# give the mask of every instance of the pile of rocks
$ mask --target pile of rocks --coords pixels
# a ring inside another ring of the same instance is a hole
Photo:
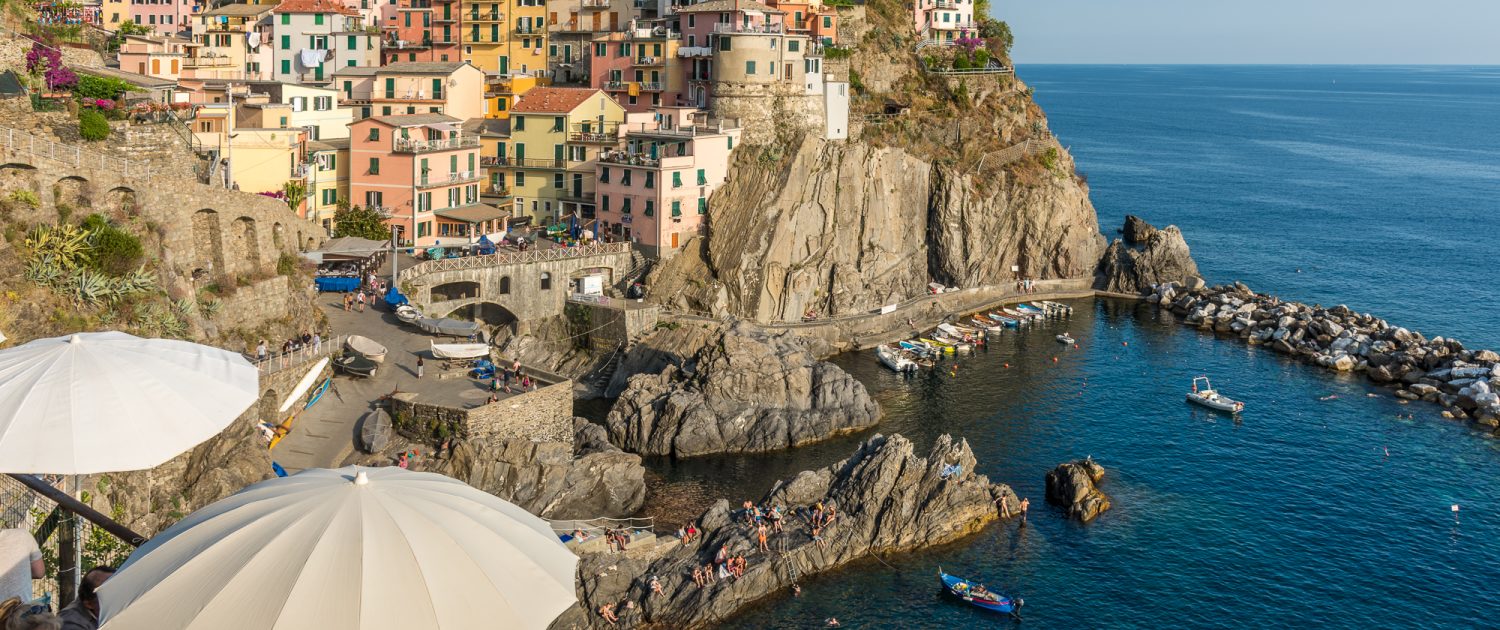
[[[723,620],[746,606],[817,573],[831,570],[872,554],[908,551],[955,541],[978,531],[1004,513],[1017,515],[1020,503],[1010,488],[974,473],[976,462],[967,442],[941,435],[925,457],[916,454],[913,443],[899,435],[872,437],[845,461],[777,483],[760,504],[786,508],[785,531],[769,533],[766,551],[761,551],[756,531],[742,512],[721,499],[696,521],[702,535],[683,545],[672,542],[653,558],[639,558],[629,554],[589,555],[579,562],[578,605],[557,619],[551,628],[631,628],[640,627],[697,628]],[[693,568],[712,564],[719,549],[747,559],[743,577],[720,579],[701,587],[693,580]],[[814,539],[809,507],[818,504],[837,507],[837,520],[819,530],[821,541]],[[617,623],[606,623],[598,611],[607,604],[620,618]],[[659,593],[650,588],[653,577],[662,586]]]
[[[1374,316],[1356,312],[1342,305],[1329,308],[1292,302],[1257,293],[1240,283],[1189,290],[1170,282],[1157,287],[1149,299],[1181,317],[1182,323],[1208,331],[1236,336],[1252,345],[1261,346],[1330,370],[1362,373],[1375,383],[1396,388],[1395,395],[1403,399],[1433,402],[1443,406],[1445,417],[1470,420],[1491,430],[1500,428],[1500,353],[1466,349],[1459,340],[1440,337],[1429,338]]]
[[[1046,474],[1046,500],[1065,509],[1069,518],[1084,522],[1089,522],[1112,507],[1110,498],[1098,489],[1098,485],[1103,479],[1106,469],[1089,458],[1061,464]]]

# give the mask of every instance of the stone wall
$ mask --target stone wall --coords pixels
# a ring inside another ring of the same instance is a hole
[[[267,322],[288,319],[306,322],[315,321],[316,316],[314,304],[315,292],[311,287],[298,284],[296,278],[288,276],[276,276],[235,290],[234,294],[221,299],[222,307],[211,321],[222,330],[252,330]]]
[[[569,283],[572,278],[599,272],[606,277],[606,286],[612,285],[631,267],[628,247],[614,252],[529,262],[519,262],[428,272],[431,267],[418,266],[408,273],[403,273],[402,288],[412,302],[430,316],[442,318],[468,306],[491,304],[498,306],[519,322],[518,334],[530,333],[529,322],[559,316],[570,293]],[[461,299],[442,299],[461,292],[467,296]],[[477,295],[469,294],[477,284]],[[493,325],[507,322],[486,321]],[[450,261],[435,261],[446,265]]]
[[[655,327],[660,317],[660,310],[658,306],[611,298],[603,298],[598,302],[590,302],[570,300],[569,308],[585,309],[589,314],[588,342],[595,350],[608,351],[629,340],[639,339]]]
[[[397,423],[397,430],[408,437],[429,442],[431,437],[409,427],[424,426],[435,421],[462,428],[469,438],[477,440],[506,439],[522,439],[535,441],[573,443],[573,415],[572,380],[550,377],[528,367],[526,372],[550,384],[533,391],[505,398],[498,402],[467,409],[419,401],[419,395],[406,391],[392,397],[392,413],[404,419]]]
[[[738,119],[742,127],[741,141],[746,144],[769,144],[777,140],[778,134],[803,130],[820,137],[825,130],[822,94],[807,95],[802,84],[783,81],[768,85],[714,82],[714,99],[710,107],[714,117],[726,119]]]

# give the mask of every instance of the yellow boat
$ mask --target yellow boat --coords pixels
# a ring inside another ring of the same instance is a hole
[[[956,351],[954,346],[952,343],[928,338],[919,338],[920,341],[927,344],[932,347],[941,348],[945,354],[952,354]]]

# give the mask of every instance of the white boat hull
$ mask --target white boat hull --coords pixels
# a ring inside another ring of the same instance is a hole
[[[1196,404],[1212,409],[1225,412],[1236,413],[1243,409],[1243,403],[1219,396],[1215,395],[1207,396],[1197,393],[1189,393],[1186,397],[1188,402]]]

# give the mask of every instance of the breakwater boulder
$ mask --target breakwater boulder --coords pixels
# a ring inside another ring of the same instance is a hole
[[[1046,500],[1065,509],[1069,517],[1082,522],[1089,522],[1111,508],[1111,500],[1097,486],[1102,482],[1105,472],[1103,467],[1091,459],[1082,459],[1061,464],[1046,474]]]
[[[1149,299],[1175,314],[1184,325],[1229,336],[1332,371],[1364,374],[1371,382],[1396,389],[1394,394],[1402,399],[1428,401],[1442,406],[1446,417],[1469,420],[1490,431],[1500,426],[1500,353],[1466,348],[1459,340],[1438,336],[1430,338],[1367,313],[1359,313],[1343,305],[1328,307],[1287,301],[1255,292],[1242,283],[1192,289],[1169,283],[1160,285]]]
[[[640,454],[686,457],[732,452],[760,452],[790,448],[874,426],[879,421],[879,408],[862,384],[834,364],[817,360],[811,342],[786,333],[772,334],[744,322],[724,331],[680,367],[671,364],[658,374],[633,375],[606,419],[611,442],[626,450]]]
[[[1104,291],[1142,295],[1150,293],[1157,286],[1169,283],[1184,286],[1201,283],[1198,270],[1180,230],[1175,226],[1158,229],[1132,215],[1125,222],[1123,239],[1116,239],[1104,253],[1096,268],[1094,288]]]
[[[975,459],[966,441],[940,436],[925,457],[918,455],[912,443],[901,435],[876,436],[865,442],[850,458],[823,469],[804,472],[775,484],[759,505],[782,511],[782,531],[769,531],[763,552],[756,527],[746,512],[721,499],[695,521],[701,535],[686,543],[666,542],[654,556],[640,557],[634,552],[585,556],[579,564],[578,606],[562,615],[552,628],[627,628],[646,627],[695,628],[721,621],[747,605],[785,589],[799,580],[874,554],[905,552],[954,541],[977,532],[999,516],[1001,504],[1010,515],[1019,512],[1019,501],[1009,487],[974,473]],[[699,584],[693,573],[698,567],[716,567],[715,555],[722,549],[728,557],[744,557],[742,574]],[[620,620],[608,624],[598,612],[606,605]],[[651,586],[653,577],[662,588],[658,594]]]
[[[512,502],[532,513],[552,519],[579,519],[629,516],[640,509],[646,499],[645,472],[639,456],[621,451],[608,442],[601,427],[581,418],[574,418],[574,444],[562,442],[535,442],[519,439],[462,440],[453,445],[451,456],[443,459],[422,459],[417,468],[444,474]]]

